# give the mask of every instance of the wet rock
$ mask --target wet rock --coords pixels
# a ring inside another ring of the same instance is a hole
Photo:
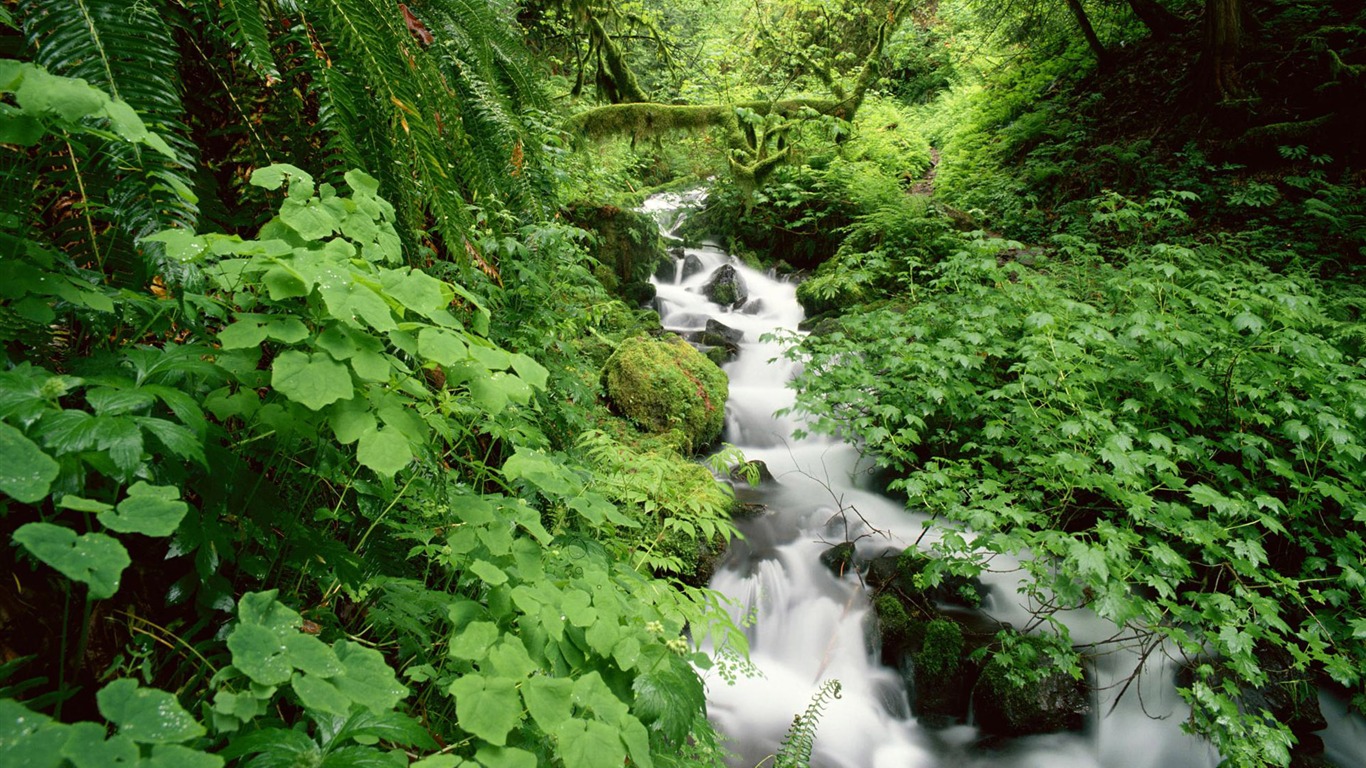
[[[621,293],[628,304],[637,307],[643,307],[647,305],[651,305],[656,297],[656,289],[653,284],[646,282],[632,282],[622,286]]]
[[[765,307],[764,303],[762,299],[754,298],[750,298],[743,306],[740,310],[741,313],[747,315],[757,315],[764,311]]]
[[[714,319],[708,319],[703,333],[716,335],[733,344],[738,344],[743,339],[744,331],[726,325]]]
[[[820,555],[820,561],[833,573],[838,576],[842,576],[850,571],[854,566],[855,545],[850,542],[843,542],[828,549]]]
[[[981,670],[968,659],[969,648],[961,626],[953,621],[936,619],[924,623],[919,632],[921,636],[918,649],[902,656],[901,670],[911,696],[913,713],[930,725],[947,725],[951,722],[965,720],[970,706],[972,690]]]
[[[683,259],[681,278],[685,280],[704,271],[705,268],[700,258],[694,254],[686,254]]]
[[[892,589],[911,602],[926,610],[930,610],[939,605],[975,607],[980,605],[988,590],[978,579],[949,573],[942,574],[935,586],[920,586],[916,578],[934,562],[931,556],[913,547],[904,550],[887,552],[872,559],[866,566],[866,580],[871,587],[880,590]]]
[[[973,692],[974,713],[978,724],[985,731],[1002,736],[1015,737],[1060,731],[1077,731],[1082,728],[1091,707],[1084,681],[1075,679],[1061,670],[1049,672],[1040,679],[1022,684],[1008,674],[1006,664],[999,659],[993,659],[983,670]]]
[[[735,358],[735,353],[723,346],[718,346],[698,345],[697,348],[701,352],[711,361],[719,367],[731,361]]]
[[[660,260],[660,261],[653,276],[662,284],[671,285],[674,283],[676,275],[678,263],[677,259],[667,257]]]
[[[758,460],[749,460],[743,464],[732,468],[729,473],[730,480],[737,482],[748,483],[751,472],[759,483],[774,482],[775,479],[765,462]]]
[[[725,306],[735,306],[744,302],[748,296],[748,290],[746,284],[733,265],[727,264],[718,268],[709,278],[702,288],[703,294],[712,302]]]
[[[682,259],[685,255],[685,250],[683,246],[674,246],[667,249],[667,254],[675,259]]]

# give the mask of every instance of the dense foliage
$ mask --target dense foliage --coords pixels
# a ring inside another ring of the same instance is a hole
[[[1301,701],[1323,683],[1363,701],[1366,415],[1360,105],[1366,93],[1366,19],[1359,3],[1303,0],[914,2],[786,0],[684,2],[268,0],[206,2],[13,0],[0,5],[0,517],[7,578],[0,591],[0,763],[58,765],[588,766],[721,764],[725,750],[706,718],[702,670],[741,671],[745,640],[705,587],[708,562],[733,534],[731,492],[688,457],[719,428],[721,376],[700,357],[701,438],[674,429],[682,411],[657,402],[652,435],[608,411],[602,372],[660,330],[646,299],[649,225],[624,219],[644,186],[714,176],[708,208],[689,236],[720,235],[746,259],[805,273],[798,293],[818,329],[792,352],[807,364],[798,405],[821,428],[859,440],[946,535],[922,582],[992,567],[995,555],[1020,555],[1041,621],[1034,636],[1002,635],[990,667],[1006,680],[1081,664],[1057,613],[1085,606],[1129,628],[1145,650],[1182,655],[1192,727],[1236,766],[1286,764],[1301,732],[1254,697],[1277,685]],[[774,749],[779,764],[804,765],[831,682]]]

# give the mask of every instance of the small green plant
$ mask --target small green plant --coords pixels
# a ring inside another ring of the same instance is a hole
[[[774,768],[808,768],[820,720],[824,710],[831,700],[840,698],[842,686],[838,680],[831,679],[824,682],[804,711],[794,717],[793,722],[785,736],[774,760]]]

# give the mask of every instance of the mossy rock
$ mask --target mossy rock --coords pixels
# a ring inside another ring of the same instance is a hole
[[[714,363],[680,338],[672,336],[662,339],[635,337],[626,339],[606,362],[603,377],[607,396],[619,411],[642,429],[650,433],[682,432],[687,450],[698,451],[713,443],[720,435],[724,421],[724,408],[728,393],[728,378]]]
[[[1056,670],[1026,680],[1011,674],[1007,664],[996,656],[984,668],[973,693],[974,710],[979,726],[986,732],[1009,737],[1016,737],[1061,731],[1080,731],[1090,710],[1090,699],[1083,681],[1074,679],[1064,671]]]

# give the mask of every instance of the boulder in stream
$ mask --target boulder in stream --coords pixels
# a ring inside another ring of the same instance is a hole
[[[636,337],[626,339],[606,362],[602,376],[606,394],[618,410],[645,431],[659,433],[680,430],[688,449],[696,451],[705,448],[721,435],[728,389],[728,378],[716,365],[678,336],[670,336],[663,339]]]
[[[695,254],[688,254],[684,255],[681,275],[681,279],[685,280],[704,271],[705,267],[701,259]]]
[[[741,305],[748,298],[748,289],[743,279],[733,265],[725,264],[714,271],[702,288],[703,294],[711,301],[720,305],[733,307]]]
[[[1062,731],[1081,731],[1091,708],[1091,700],[1084,681],[1075,679],[1063,670],[1045,670],[1033,680],[1022,680],[1019,675],[1010,674],[1007,664],[999,657],[992,659],[983,669],[973,692],[974,713],[978,724],[984,731],[1001,736],[1014,737]]]

